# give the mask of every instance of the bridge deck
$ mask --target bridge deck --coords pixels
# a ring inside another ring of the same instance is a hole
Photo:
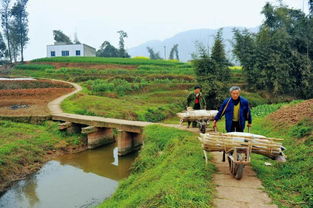
[[[134,121],[119,119],[107,118],[95,116],[91,116],[72,114],[64,113],[61,113],[57,114],[52,114],[52,118],[53,120],[62,121],[72,122],[73,123],[86,125],[98,127],[115,128],[126,131],[131,132],[138,133],[142,133],[144,127],[148,125],[149,125],[153,124],[149,122]]]

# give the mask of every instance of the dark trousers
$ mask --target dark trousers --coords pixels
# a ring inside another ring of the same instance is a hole
[[[194,105],[193,109],[196,110],[200,110],[200,103],[198,103]],[[195,127],[193,128],[197,127],[197,122],[195,121],[192,122],[192,127]],[[189,120],[188,123],[188,127],[189,127],[191,123]]]
[[[243,132],[243,128],[240,126],[239,122],[232,121],[231,133],[232,132]]]

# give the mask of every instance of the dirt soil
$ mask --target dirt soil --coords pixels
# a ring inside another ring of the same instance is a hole
[[[135,65],[128,65],[110,64],[96,64],[82,63],[78,63],[52,62],[44,62],[44,64],[47,64],[55,66],[58,69],[63,67],[72,68],[76,68],[93,69],[127,69],[132,70],[137,68],[137,66]]]
[[[49,115],[50,113],[47,104],[51,101],[65,94],[72,92],[75,88],[42,88],[40,89],[26,89],[4,90],[0,90],[0,116],[35,116]],[[22,106],[19,108],[15,106]]]
[[[266,119],[271,121],[275,121],[276,124],[280,126],[283,125],[288,126],[286,127],[291,126],[297,124],[297,123],[305,118],[313,119],[313,99],[311,99],[300,103],[293,106],[283,107],[277,111],[269,115]]]

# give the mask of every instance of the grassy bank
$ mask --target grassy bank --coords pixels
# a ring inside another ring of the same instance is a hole
[[[203,156],[200,145],[197,139],[197,135],[187,132],[175,129],[154,125],[145,128],[145,145],[132,168],[132,173],[128,178],[121,182],[118,189],[112,197],[98,207],[193,207],[211,207],[212,203],[214,187],[212,183],[212,176],[214,169],[212,163],[205,167]]]
[[[59,132],[57,123],[51,122],[47,122],[42,125],[36,125],[0,120],[0,192],[13,181],[22,178],[26,175],[34,172],[40,168],[43,162],[44,162],[48,159],[47,155],[53,155],[60,151],[64,152],[73,150],[81,147],[83,141],[76,135],[67,135],[64,133]]]
[[[298,105],[301,105],[298,100],[289,104],[276,104],[259,106],[253,109],[254,118],[252,132],[255,133],[271,137],[284,138],[283,144],[287,149],[285,152],[288,157],[286,163],[279,163],[265,157],[257,155],[252,155],[252,166],[261,180],[266,191],[271,197],[275,203],[279,205],[279,207],[294,207],[309,208],[313,207],[313,177],[312,173],[313,167],[313,151],[312,147],[313,143],[313,121],[311,116],[313,111],[313,104],[310,109],[299,108],[299,112],[294,112]],[[287,123],[286,119],[282,119],[284,111],[287,111],[291,121],[295,123]],[[265,166],[263,162],[268,162],[272,163],[272,166]],[[275,119],[271,113],[275,111]],[[306,111],[309,113],[304,113],[300,111]]]

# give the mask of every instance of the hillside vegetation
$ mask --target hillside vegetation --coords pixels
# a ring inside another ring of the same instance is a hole
[[[176,113],[182,111],[185,107],[185,101],[188,94],[192,91],[193,87],[196,83],[194,70],[191,64],[174,61],[154,60],[135,58],[131,59],[111,58],[89,57],[57,57],[55,58],[45,58],[33,60],[32,62],[22,65],[17,65],[13,71],[13,75],[22,75],[40,78],[45,77],[75,82],[83,86],[83,91],[67,99],[62,105],[64,111],[70,113],[101,116],[133,120],[139,120],[157,122],[175,116]],[[249,98],[252,106],[267,103],[268,100],[255,93],[243,92],[243,96]],[[230,85],[233,83],[244,87],[245,81],[240,68],[231,69],[232,79]]]
[[[176,113],[184,109],[184,102],[186,97],[194,85],[194,73],[190,64],[173,61],[138,59],[105,58],[93,57],[60,57],[56,58],[47,58],[35,60],[30,63],[22,65],[18,65],[13,72],[14,75],[22,75],[36,77],[47,77],[75,82],[83,86],[83,91],[67,100],[61,105],[65,112],[89,115],[94,115],[134,120],[155,121],[159,121],[172,116]],[[58,67],[57,62],[67,62],[67,67]]]

